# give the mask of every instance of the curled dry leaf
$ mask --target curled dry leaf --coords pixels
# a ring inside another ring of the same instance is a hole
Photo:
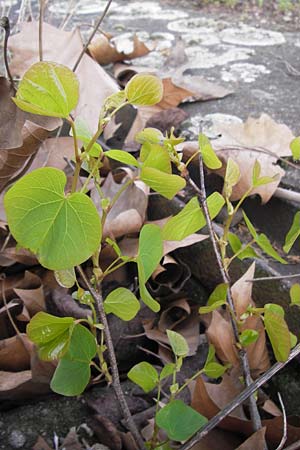
[[[131,36],[124,35],[114,39],[106,36],[102,34],[92,40],[91,44],[87,47],[90,54],[99,64],[103,65],[141,57],[149,53],[150,51],[146,45],[135,35]]]
[[[79,116],[90,126],[92,132],[97,131],[99,113],[105,99],[110,95],[118,91],[117,85],[110,77],[92,58],[85,54],[82,59],[76,71],[80,86],[80,98],[74,113],[75,118]],[[43,23],[43,55],[45,60],[52,61],[65,65],[72,69],[76,61],[82,50],[82,40],[79,30],[75,29],[71,32],[67,32],[50,25],[47,23]],[[17,75],[22,76],[31,65],[39,60],[38,49],[38,22],[33,21],[21,24],[21,31],[10,38],[9,43],[9,48],[13,55],[10,68],[13,75]]]
[[[19,371],[26,370],[30,368],[30,355],[29,348],[32,348],[33,344],[29,341],[26,334],[21,334],[6,339],[0,340],[0,370],[8,371],[12,371],[14,372]]]
[[[257,160],[261,167],[261,176],[274,177],[276,178],[274,182],[256,187],[252,190],[250,195],[259,194],[264,204],[271,198],[278,186],[282,177],[285,173],[283,169],[276,164],[279,157],[291,156],[290,143],[294,137],[293,133],[286,125],[275,122],[271,117],[266,114],[262,114],[259,118],[248,118],[245,123],[219,124],[217,130],[221,137],[211,142],[218,156],[224,164],[216,173],[224,177],[226,170],[226,163],[230,157],[238,164],[240,171],[240,177],[239,181],[233,188],[231,200],[238,200],[245,194],[252,185],[252,169]],[[199,150],[197,142],[187,142],[177,147],[183,150],[185,160]],[[195,159],[194,164],[198,163]]]
[[[165,296],[170,294],[170,292],[175,293],[179,293],[183,288],[185,284],[191,275],[191,271],[187,265],[182,263],[180,264],[172,257],[169,255],[165,255],[160,264],[155,271],[152,276],[151,290],[156,296],[160,297]]]

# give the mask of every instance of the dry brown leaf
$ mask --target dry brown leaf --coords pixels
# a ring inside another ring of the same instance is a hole
[[[223,315],[217,310],[215,310],[206,317],[202,316],[205,321],[210,320],[208,327],[206,330],[206,334],[209,341],[215,348],[218,358],[224,363],[230,363],[235,367],[239,366],[240,361],[238,357],[238,353],[236,347],[231,323],[230,323],[228,314]]]
[[[67,435],[64,439],[62,444],[62,448],[65,450],[83,450],[84,447],[80,444],[76,430],[76,428],[74,427],[72,427]]]
[[[24,289],[37,288],[41,286],[41,280],[39,276],[29,271],[25,271],[25,273],[21,273],[14,275],[9,276],[4,279],[0,280],[0,304],[4,303],[3,302],[3,291],[5,294],[7,302],[8,301],[15,297],[14,288]]]
[[[251,316],[246,319],[241,327],[241,331],[248,329],[252,329],[258,332],[259,334],[257,341],[249,345],[246,349],[249,361],[250,368],[253,376],[255,378],[267,370],[270,366],[270,362],[266,345],[266,339],[264,326],[261,318],[257,316]],[[232,296],[236,311],[238,320],[240,320],[240,316],[245,313],[249,305],[256,306],[251,297],[253,284],[250,280],[254,280],[255,268],[255,263],[254,261],[244,275],[238,280],[234,284],[231,289]]]
[[[92,58],[85,54],[82,59],[76,71],[77,76],[80,84],[80,96],[79,101],[74,113],[74,117],[79,117],[88,123],[92,132],[97,131],[99,113],[105,99],[110,95],[118,91],[117,85],[110,77]],[[72,69],[76,61],[82,50],[82,40],[78,28],[71,32],[64,31],[46,23],[43,23],[43,52],[44,60],[53,61],[67,66]],[[38,49],[38,22],[33,21],[21,24],[21,31],[10,38],[9,43],[9,47],[13,54],[12,62],[10,67],[12,74],[22,76],[31,65],[39,60]]]
[[[18,262],[27,266],[32,266],[38,264],[38,261],[36,257],[29,251],[25,249],[21,248],[16,248],[16,246],[12,247],[8,247],[0,253],[0,266],[7,267],[8,267]]]
[[[26,370],[30,368],[30,357],[29,348],[32,347],[32,343],[28,339],[26,334],[20,334],[6,339],[0,340],[0,370],[8,371],[12,371],[14,372],[19,371]]]
[[[21,299],[30,315],[30,317],[34,316],[37,313],[41,311],[45,311],[46,307],[44,294],[42,284],[38,287],[33,289],[25,289],[15,288],[14,291],[17,296]]]
[[[149,188],[142,182],[138,180],[131,184],[127,188],[120,196],[107,216],[103,232],[103,238],[107,237],[116,238],[120,237],[126,234],[138,232],[141,228],[144,222],[148,203],[148,196]],[[107,177],[102,187],[103,196],[112,200],[119,191],[122,185],[116,183],[111,173]],[[91,196],[99,211],[101,211],[101,205],[98,193],[93,189]],[[124,183],[129,179],[125,177],[122,182]]]
[[[164,291],[167,296],[170,292],[179,293],[183,288],[183,287],[191,275],[191,271],[187,265],[182,263],[180,264],[172,257],[166,254],[163,258],[160,264],[152,275],[151,291],[155,294],[156,297],[162,297]]]
[[[54,167],[63,170],[65,169],[69,161],[73,160],[74,154],[74,142],[72,137],[57,137],[46,139],[42,144],[39,150],[31,167],[31,170],[41,167]]]
[[[266,427],[264,427],[259,430],[250,436],[243,444],[236,448],[236,450],[254,450],[252,449],[259,450],[264,450],[265,448],[265,439]]]
[[[43,437],[39,436],[37,441],[34,445],[32,449],[33,450],[53,450],[53,448],[48,445],[46,441],[45,441]]]
[[[239,443],[240,445],[241,439],[237,434],[224,430],[218,428],[214,428],[208,435],[201,439],[199,443],[192,447],[192,450],[234,450]]]
[[[112,63],[128,60],[143,56],[149,53],[150,51],[146,45],[135,35],[130,38],[124,37],[122,43],[122,35],[116,40],[109,38],[104,35],[100,35],[92,40],[91,44],[88,46],[88,50],[91,55],[98,63],[102,65],[106,65]]]
[[[224,177],[226,169],[226,163],[229,157],[233,159],[239,166],[241,175],[238,183],[233,188],[231,200],[239,200],[252,185],[252,172],[254,164],[256,160],[260,163],[261,169],[261,176],[278,177],[274,182],[260,186],[252,190],[251,195],[259,194],[264,204],[271,198],[278,186],[282,177],[285,173],[283,169],[276,164],[278,157],[291,156],[291,151],[289,145],[294,136],[290,129],[286,125],[275,122],[271,117],[266,114],[262,114],[259,118],[248,118],[245,123],[226,124],[218,126],[218,133],[222,135],[219,139],[212,141],[213,146],[219,157],[224,163],[221,169],[215,172]],[[186,160],[199,149],[197,142],[189,142],[179,145],[177,149],[183,149]],[[260,151],[255,151],[255,149],[272,152],[275,156]]]

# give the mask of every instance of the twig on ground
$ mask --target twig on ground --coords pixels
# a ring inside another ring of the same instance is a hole
[[[116,357],[108,323],[104,308],[103,298],[99,289],[94,289],[83,270],[79,265],[77,269],[87,287],[95,302],[95,308],[97,315],[97,319],[101,322],[104,327],[105,340],[109,357],[112,376],[112,384],[120,407],[129,430],[130,430],[140,450],[146,450],[144,441],[137,428],[129,409],[121,386]]]
[[[73,68],[73,72],[75,72],[79,64],[89,45],[95,35],[97,31],[104,19],[111,5],[112,1],[113,0],[108,0],[107,4],[102,14],[99,19],[96,23],[94,28],[86,43],[81,52]]]
[[[278,396],[282,411],[283,415],[283,435],[280,443],[276,449],[277,450],[282,450],[284,446],[287,439],[287,419],[285,407],[280,393],[278,391]]]
[[[4,17],[0,18],[0,25],[4,30],[5,31],[4,40],[3,52],[4,56],[4,63],[7,74],[7,76],[9,79],[12,87],[14,88],[14,83],[12,75],[10,71],[8,60],[8,39],[10,35],[10,23],[8,17]]]
[[[274,194],[274,196],[281,199],[295,202],[300,203],[300,193],[295,191],[282,188],[277,188]]]
[[[296,274],[286,275],[275,276],[265,277],[255,278],[251,280],[246,280],[247,282],[251,282],[268,281],[285,279],[297,278],[300,278],[300,273]]]
[[[43,27],[44,9],[44,0],[40,0],[40,4],[39,23],[39,27],[38,31],[39,39],[39,61],[43,61]]]
[[[199,165],[200,189],[193,181],[187,173],[187,179],[190,184],[198,195],[205,218],[217,263],[221,277],[223,282],[229,286],[227,293],[227,302],[230,309],[236,317],[235,307],[234,304],[230,289],[230,279],[224,267],[220,251],[213,228],[207,204],[203,162],[201,154],[199,152]],[[246,386],[251,386],[252,381],[247,353],[244,349],[239,349],[238,353],[240,358],[244,378]],[[255,397],[251,396],[249,400],[250,404],[250,413],[254,431],[258,431],[262,426],[260,417]],[[237,343],[239,343],[239,332],[235,319],[230,315],[235,341]]]
[[[258,390],[262,386],[278,372],[288,364],[292,360],[297,356],[300,355],[300,343],[290,352],[290,354],[286,362],[277,362],[269,369],[236,397],[222,410],[215,416],[193,437],[188,440],[179,450],[189,450],[203,438],[213,429],[226,417],[230,414],[240,405],[244,402]],[[290,446],[284,450],[297,450],[299,447],[300,440],[298,443],[298,447],[294,447]]]

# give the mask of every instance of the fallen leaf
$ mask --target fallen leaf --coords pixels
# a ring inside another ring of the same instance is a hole
[[[32,347],[32,343],[28,339],[26,334],[20,334],[6,339],[0,340],[0,370],[9,371],[13,372],[26,370],[30,368],[30,359],[29,346]]]
[[[45,441],[43,437],[39,436],[37,441],[34,445],[32,450],[53,450],[53,448],[48,445],[46,441]]]
[[[236,450],[254,450],[252,449],[260,450],[264,450],[266,446],[265,439],[266,427],[264,427],[259,430],[250,436],[243,444],[239,446]]]
[[[122,35],[115,38],[110,38],[102,34],[92,40],[91,44],[88,46],[88,50],[91,55],[99,64],[103,65],[141,57],[149,53],[150,51],[146,45],[135,35]]]
[[[188,266],[182,263],[180,265],[175,259],[168,255],[163,257],[163,258],[160,264],[151,277],[151,290],[155,295],[157,297],[162,297],[164,291],[166,291],[165,296],[171,292],[175,293],[179,293],[183,288],[185,284],[190,277],[191,276],[191,272]]]
[[[42,285],[33,289],[27,289],[15,288],[14,291],[17,296],[21,299],[25,306],[31,317],[37,313],[41,311],[45,311],[46,307],[44,294]]]
[[[74,427],[72,427],[65,438],[64,439],[62,444],[62,448],[65,450],[82,450],[84,447],[80,444],[76,430],[76,428]]]

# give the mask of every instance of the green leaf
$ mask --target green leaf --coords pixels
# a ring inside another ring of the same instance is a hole
[[[40,358],[44,360],[51,360],[59,358],[67,351],[70,342],[70,338],[74,327],[75,319],[70,317],[58,318],[60,317],[53,316],[44,312],[38,312],[31,320],[27,326],[26,332],[30,340],[38,346]]]
[[[220,159],[217,156],[213,149],[209,140],[205,135],[201,133],[199,136],[198,141],[200,150],[202,154],[203,161],[206,166],[211,169],[218,169],[222,167],[222,163]]]
[[[300,234],[300,211],[299,211],[295,214],[292,225],[289,231],[286,236],[285,241],[283,248],[286,253],[288,253],[299,236]]]
[[[244,219],[249,230],[252,236],[259,247],[267,254],[275,259],[279,262],[283,264],[287,264],[287,263],[277,252],[272,246],[269,240],[265,234],[258,234],[247,216],[243,210],[243,213]]]
[[[217,302],[221,301],[226,302],[226,300],[228,289],[228,284],[224,283],[219,283],[214,290],[210,295],[207,303],[209,306],[215,304],[215,302]]]
[[[104,309],[107,314],[112,313],[123,320],[128,321],[134,318],[138,312],[140,308],[140,303],[132,292],[126,288],[120,287],[111,292],[106,298],[104,302]]]
[[[217,309],[227,303],[226,302],[225,300],[218,300],[220,301],[216,301],[210,305],[209,305],[203,307],[199,307],[199,314],[206,314],[211,312]]]
[[[269,240],[265,234],[260,234],[257,239],[256,242],[263,251],[267,254],[272,257],[279,262],[283,264],[287,264],[287,260],[286,262],[277,252],[272,246]]]
[[[296,336],[292,333],[290,331],[291,346],[291,348],[294,348],[296,345],[298,341],[297,336]]]
[[[227,162],[225,175],[223,192],[225,197],[229,199],[232,193],[232,188],[238,183],[240,176],[240,170],[238,164],[231,158],[229,158]]]
[[[260,177],[261,169],[260,163],[256,160],[253,167],[252,182],[253,188],[257,187],[274,182],[276,180],[277,176],[277,174],[273,177],[266,176],[262,177]]]
[[[145,285],[147,281],[158,265],[163,254],[163,247],[161,230],[158,226],[151,224],[145,224],[140,232],[139,241],[139,248],[137,258],[138,271],[140,294],[143,301],[149,308],[158,313],[160,306],[158,302],[152,298]]]
[[[76,75],[69,68],[59,64],[51,62],[38,62],[30,67],[24,75],[19,85],[16,97],[12,99],[18,107],[24,111],[35,114],[65,118],[69,116],[70,112],[75,108],[78,102],[79,94],[79,84]]]
[[[106,156],[112,159],[131,166],[139,167],[139,164],[135,157],[129,153],[125,151],[121,150],[110,150],[105,152],[105,156]]]
[[[146,148],[150,150],[147,155],[146,159],[144,161],[143,167],[150,167],[159,170],[168,174],[172,173],[170,157],[167,150],[163,147],[157,144],[144,144],[143,148]]]
[[[291,304],[293,305],[300,306],[300,284],[296,283],[291,286],[290,291]]]
[[[136,142],[143,144],[146,142],[152,144],[161,144],[163,143],[165,138],[164,137],[161,131],[157,129],[148,127],[144,129],[136,134],[135,137]]]
[[[227,367],[220,364],[216,362],[208,362],[210,363],[206,364],[203,370],[203,371],[207,377],[216,379],[220,377],[224,374],[227,369]]]
[[[161,429],[165,430],[169,439],[176,441],[184,441],[188,439],[207,423],[207,419],[206,418],[180,400],[173,400],[163,408],[159,410],[155,417],[156,423]]]
[[[266,309],[264,316],[264,325],[272,346],[276,360],[282,362],[286,361],[289,355],[291,348],[291,339],[289,330],[287,325],[284,319],[281,315],[275,313],[269,309]]]
[[[184,337],[180,334],[171,330],[166,330],[169,341],[173,352],[176,356],[180,357],[180,356],[184,357],[188,355],[189,349],[188,345]]]
[[[242,244],[240,240],[236,235],[232,233],[228,233],[228,241],[233,252],[235,254],[241,250],[242,246]],[[258,257],[257,253],[255,251],[252,247],[246,247],[245,245],[245,249],[238,254],[238,259],[242,260],[248,258],[253,258]]]
[[[178,214],[169,219],[163,227],[162,231],[164,240],[174,240],[179,241],[202,228],[207,224],[203,213],[199,205],[197,197],[193,197]],[[223,196],[217,192],[215,192],[208,197],[207,202],[210,215],[212,219],[218,215],[225,202]]]
[[[96,208],[90,198],[82,193],[64,194],[64,189],[66,182],[66,175],[61,171],[54,168],[40,168],[22,177],[6,194],[4,198],[4,205],[10,230],[13,236],[21,246],[30,250],[37,255],[40,263],[45,267],[52,270],[63,270],[80,264],[88,259],[99,247],[101,240],[101,222]]]
[[[300,137],[298,136],[291,141],[290,146],[290,147],[293,157],[294,160],[297,161],[300,159]]]
[[[151,391],[155,388],[159,381],[158,374],[156,370],[152,365],[147,362],[140,362],[140,363],[131,368],[127,375],[129,379],[139,386],[143,389],[146,394]]]
[[[162,380],[168,377],[173,374],[176,369],[176,367],[174,363],[167,363],[162,369],[162,370],[159,377],[160,379],[161,380]]]
[[[84,120],[78,117],[79,118],[76,118],[74,123],[76,132],[76,135],[77,139],[81,140],[86,148],[93,136],[88,126]],[[103,152],[101,145],[96,142],[93,145],[88,153],[89,153],[89,155],[96,158],[100,156]],[[70,131],[70,135],[73,136],[72,129]]]
[[[186,186],[186,182],[183,178],[179,176],[166,173],[151,167],[142,167],[140,177],[142,181],[155,191],[170,200],[182,189]]]
[[[215,360],[215,347],[211,344],[209,344],[208,354],[207,355],[205,365],[206,365],[210,362],[214,362]]]
[[[52,390],[57,393],[67,396],[74,396],[82,393],[89,382],[91,374],[90,366],[92,358],[96,355],[97,347],[95,338],[91,332],[80,324],[77,324],[74,328],[71,338],[68,351],[60,361],[56,369],[50,385]]]
[[[161,80],[157,77],[153,75],[145,74],[137,74],[128,82],[125,88],[125,94],[128,102],[134,105],[141,106],[150,106],[155,104],[161,101],[163,94],[163,85]]]
[[[269,311],[282,317],[283,319],[285,315],[285,313],[283,307],[277,304],[273,303],[268,303],[264,305],[264,309],[265,311]]]
[[[243,347],[245,347],[257,341],[259,334],[256,330],[250,329],[246,329],[240,334],[239,339],[240,342]]]
[[[76,282],[76,276],[75,272],[74,267],[71,267],[73,268],[56,271],[54,271],[54,275],[56,280],[59,285],[66,288],[70,288],[73,287]]]

